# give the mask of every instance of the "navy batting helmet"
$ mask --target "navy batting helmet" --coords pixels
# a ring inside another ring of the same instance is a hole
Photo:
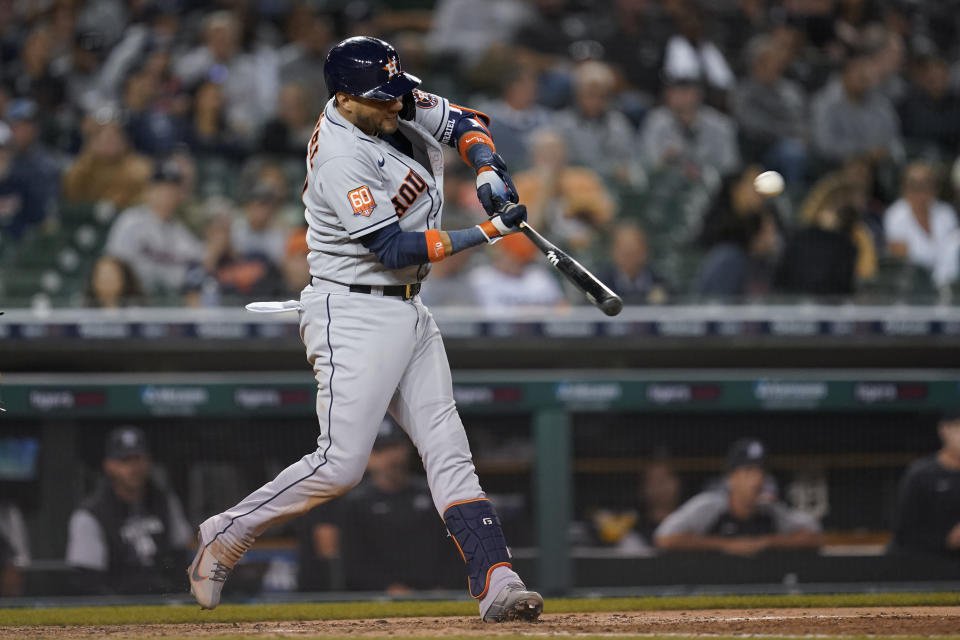
[[[358,36],[346,39],[333,47],[327,55],[324,67],[325,80],[331,95],[342,92],[355,96],[380,100],[393,100],[411,91],[421,83],[420,79],[412,75],[402,71],[398,54],[392,45],[377,38],[366,36]]]

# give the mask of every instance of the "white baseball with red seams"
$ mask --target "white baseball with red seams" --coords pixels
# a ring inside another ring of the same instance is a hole
[[[773,170],[760,173],[754,180],[754,187],[758,193],[766,197],[774,197],[782,193],[785,186],[785,182],[781,174]]]

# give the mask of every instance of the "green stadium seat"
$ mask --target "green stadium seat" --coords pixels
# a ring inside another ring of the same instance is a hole
[[[63,278],[54,268],[12,268],[4,269],[0,276],[0,294],[7,304],[28,304],[31,297],[38,293],[56,294],[63,290]]]
[[[22,267],[52,267],[56,265],[59,252],[70,245],[70,239],[68,234],[61,230],[53,233],[39,233],[31,236],[23,241],[18,248],[17,255],[14,261],[15,266]]]

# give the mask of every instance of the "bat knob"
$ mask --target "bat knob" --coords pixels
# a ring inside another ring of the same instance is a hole
[[[620,313],[623,307],[622,299],[618,296],[614,295],[605,299],[600,303],[599,307],[607,316],[615,316]]]

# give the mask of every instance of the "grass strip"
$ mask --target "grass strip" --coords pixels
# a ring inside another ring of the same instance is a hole
[[[750,634],[746,636],[709,636],[709,640],[743,640],[747,637],[751,640],[931,640],[931,636],[877,635],[843,636],[815,635],[772,635],[768,636]],[[562,637],[574,637],[578,640],[642,640],[682,640],[686,638],[700,640],[705,637],[701,634],[671,634],[667,635],[607,634],[590,635],[570,634],[558,634]],[[470,635],[443,636],[444,640],[476,640],[482,637],[491,637],[497,640],[530,640],[543,634],[533,632],[529,634],[492,634],[488,636]],[[205,640],[263,640],[265,635],[233,635],[204,636]],[[295,637],[299,640],[356,640],[357,635],[335,636],[305,636],[298,633]],[[168,636],[164,635],[161,640],[196,640],[196,636]],[[403,636],[404,640],[437,640],[437,636],[417,636]],[[957,640],[960,635],[936,636],[936,640]],[[48,636],[36,640],[59,640],[58,636]],[[271,632],[270,637],[294,637],[281,635]]]
[[[170,624],[178,623],[325,620],[460,616],[477,615],[476,603],[468,601],[425,602],[421,601],[368,601],[362,602],[261,604],[241,605],[224,604],[211,611],[204,611],[195,606],[105,606],[25,609],[21,608],[0,609],[0,626],[61,625]],[[719,609],[919,606],[960,606],[960,593],[883,593],[876,594],[753,595],[616,598],[547,599],[545,613],[595,613],[627,611]]]

